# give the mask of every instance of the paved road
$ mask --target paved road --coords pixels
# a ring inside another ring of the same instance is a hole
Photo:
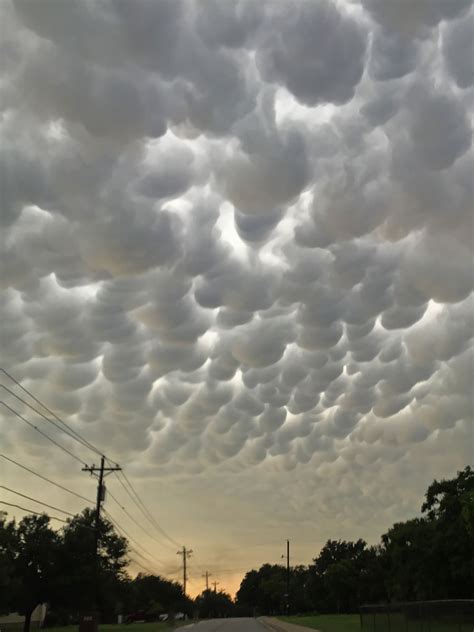
[[[236,618],[234,619],[219,619],[204,621],[189,627],[187,626],[181,629],[186,632],[264,632],[268,632],[268,628],[253,618]]]

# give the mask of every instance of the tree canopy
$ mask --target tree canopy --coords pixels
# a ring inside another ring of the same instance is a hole
[[[285,612],[287,600],[287,567],[276,564],[264,564],[258,569],[249,570],[242,581],[234,602],[226,592],[203,591],[193,602],[184,595],[182,585],[157,575],[141,574],[132,579],[127,572],[128,541],[116,532],[113,523],[106,518],[101,520],[97,563],[95,557],[94,512],[86,508],[82,513],[73,517],[59,530],[54,530],[47,515],[28,515],[17,522],[0,513],[0,612],[17,611],[25,615],[25,632],[33,609],[43,601],[50,605],[50,622],[63,624],[77,621],[79,612],[97,601],[103,621],[113,621],[119,612],[155,621],[162,613],[184,612],[190,615],[195,612],[201,617],[224,617],[239,614],[277,614]],[[351,541],[329,539],[309,565],[290,567],[290,612],[353,612],[360,604],[433,599],[474,598],[474,471],[467,467],[451,480],[434,481],[427,489],[420,516],[393,525],[382,535],[380,544],[371,547],[363,540]]]

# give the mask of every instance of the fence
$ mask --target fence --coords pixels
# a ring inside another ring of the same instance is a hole
[[[394,604],[367,605],[361,606],[360,611],[361,627],[364,632],[474,632],[474,600],[442,600],[436,601],[409,602]]]

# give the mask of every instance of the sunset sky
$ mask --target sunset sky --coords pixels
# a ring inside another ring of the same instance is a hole
[[[191,548],[189,593],[202,591],[206,569],[222,589],[235,593],[244,571],[267,561],[279,564],[289,537],[293,563],[309,563],[328,538],[364,539],[373,544],[396,521],[418,515],[426,488],[434,478],[452,477],[473,459],[473,160],[471,126],[474,97],[474,11],[469,0],[298,0],[40,0],[1,0],[1,116],[0,365],[74,429],[121,467],[168,538],[142,517],[114,476],[106,478],[111,492],[150,534],[146,534],[108,497],[104,507],[146,551],[148,569],[181,579],[177,543]],[[0,412],[0,453],[94,501],[96,481],[82,471],[80,462],[97,465],[98,458],[2,388]],[[1,456],[0,484],[73,513],[88,504],[28,473]],[[41,506],[0,488],[0,500],[41,511]],[[79,457],[77,462],[26,424],[11,408]],[[0,383],[26,400],[28,396],[3,373]]]

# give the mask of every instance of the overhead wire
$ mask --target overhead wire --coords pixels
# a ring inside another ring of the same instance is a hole
[[[152,525],[167,539],[175,546],[179,548],[182,546],[167,533],[150,512],[129,480],[124,472],[122,471],[116,475],[117,479],[119,480],[126,491],[136,505]],[[119,474],[121,475],[126,482],[129,488],[129,491],[127,487],[120,478]]]
[[[0,504],[1,504],[19,509],[22,511],[24,511],[29,514],[38,515],[38,516],[47,515],[49,519],[58,521],[63,523],[67,523],[67,520],[53,516],[50,516],[46,514],[29,509],[13,503],[10,503],[6,501],[0,500]]]
[[[112,493],[107,486],[107,495],[111,497],[111,498],[116,504],[127,516],[133,523],[137,526],[150,538],[154,540],[159,544],[163,544],[163,542],[147,531],[134,517],[120,502]]]
[[[62,419],[47,406],[28,389],[21,384],[18,380],[2,367],[0,367],[0,371],[5,375],[13,382],[24,392],[32,398],[35,402],[41,406],[70,432],[74,434],[80,442],[98,455],[102,457],[102,452]],[[5,389],[10,390],[6,387],[3,385]],[[15,396],[19,398],[16,394]]]
[[[149,575],[155,575],[156,573],[148,568],[144,565],[129,556],[129,561],[134,564],[146,571]]]
[[[151,559],[148,558],[138,551],[131,546],[130,547],[131,550],[134,550],[135,553],[147,561],[147,562],[157,566],[159,566],[163,563],[156,561],[151,554],[134,538],[122,527],[110,513],[109,511],[104,508],[103,512],[117,529],[120,532],[129,540],[133,542],[148,555]]]
[[[73,517],[76,515],[72,513],[49,504],[24,494],[16,490],[14,490],[4,485],[0,485],[0,489],[2,489],[31,501],[60,512]]]
[[[26,471],[43,480],[59,488],[60,489],[69,493],[93,505],[95,501],[91,500],[72,490],[42,475],[38,473],[24,465],[0,453],[0,457],[12,463]]]
[[[70,426],[5,369],[0,366],[0,371],[53,417],[58,423],[43,413],[4,384],[0,384],[4,390],[41,417],[53,425],[56,429],[60,430],[84,447],[105,458],[109,463],[113,463],[110,458],[106,456],[96,447]],[[152,526],[165,538],[175,546],[182,547],[179,543],[166,532],[151,513],[124,472],[120,471],[124,481],[114,472],[118,480],[130,498]],[[0,404],[46,439],[83,466],[87,465],[82,459],[73,452],[44,432],[20,413],[4,401],[0,399]],[[43,476],[12,459],[4,455],[0,455],[4,458],[34,475],[90,503],[94,503],[91,500]],[[128,510],[109,492],[111,497],[135,524],[139,526],[146,534],[167,548],[172,549],[170,545],[152,535],[141,525],[136,521]]]
[[[0,403],[29,426],[35,430],[49,441],[54,444],[71,457],[83,465],[86,465],[86,463],[76,455],[64,446],[56,441],[51,437],[45,433],[36,426],[17,411],[10,406],[2,400],[0,400]]]

